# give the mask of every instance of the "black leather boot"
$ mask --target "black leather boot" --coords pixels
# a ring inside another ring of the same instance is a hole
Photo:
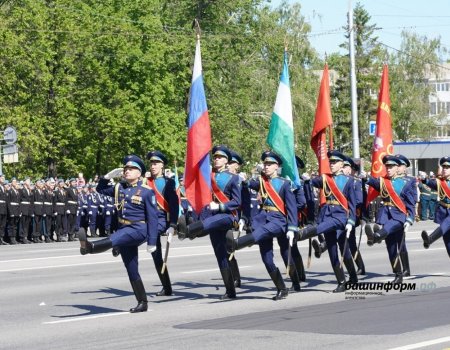
[[[113,247],[112,250],[112,254],[115,258],[116,257],[120,255],[120,247]]]
[[[183,240],[186,238],[187,232],[187,226],[186,219],[185,215],[181,215],[178,219],[177,224],[177,235],[179,240]]]
[[[310,225],[300,230],[299,234],[298,241],[302,241],[317,236],[317,226]]]
[[[288,295],[288,289],[287,289],[284,281],[280,272],[278,268],[276,270],[270,273],[270,277],[271,277],[277,289],[277,294],[272,299],[276,301],[276,300],[280,300],[286,298]]]
[[[402,262],[403,277],[409,277],[410,275],[410,269],[408,253],[407,251],[401,251],[400,254],[401,264]]]
[[[326,251],[327,250],[327,246],[325,241],[319,243],[319,241],[315,239],[313,240],[312,241],[312,246],[314,250],[314,254],[316,258],[320,258],[322,253]]]
[[[138,303],[136,307],[130,309],[130,313],[146,312],[148,309],[148,304],[146,292],[143,283],[141,279],[135,281],[131,281],[132,288]]]
[[[299,256],[293,257],[294,263],[297,270],[298,278],[299,276],[300,281],[304,282],[306,281],[306,277],[305,270],[303,262],[302,257],[300,254]]]
[[[227,300],[234,299],[236,298],[235,284],[232,272],[230,268],[226,268],[220,270],[226,290],[226,293],[219,299],[223,300]]]
[[[388,233],[388,232],[383,229],[378,230],[380,231],[374,232],[374,243],[380,243],[387,237]]]
[[[293,264],[289,266],[289,275],[292,282],[292,285],[290,289],[288,290],[291,291],[300,292],[301,290],[299,274],[299,272],[296,267],[295,264]]]
[[[9,244],[12,245],[16,245],[17,243],[16,239],[14,239],[16,238],[11,236],[9,239],[10,239],[10,240]]]
[[[111,248],[112,248],[112,242],[110,238],[106,238],[92,242],[87,240],[87,238],[86,233],[84,229],[80,229],[79,233],[80,247],[80,253],[83,255],[100,253],[106,251]]]
[[[229,263],[230,268],[233,276],[234,282],[234,284],[236,288],[240,288],[241,286],[241,278],[239,269],[237,261],[234,256]]]
[[[366,274],[365,270],[365,266],[362,258],[361,253],[362,252],[358,251],[356,260],[355,261],[356,264],[358,268],[357,272],[356,270],[357,275],[364,275]]]
[[[205,233],[203,224],[201,221],[197,221],[187,226],[187,228],[186,237],[187,237],[191,240],[192,240],[198,237],[202,237],[206,235],[208,233]]]
[[[441,228],[439,227],[438,227],[428,236],[426,231],[425,230],[423,231],[422,232],[421,236],[423,240],[423,245],[425,249],[428,249],[431,244],[441,237],[442,237],[443,233]]]
[[[252,234],[248,234],[240,237],[236,239],[234,239],[233,233],[230,229],[230,231],[228,231],[226,235],[227,243],[227,252],[230,254],[234,252],[235,250],[239,250],[243,248],[248,247],[254,244],[255,240]]]
[[[349,282],[352,283],[357,283],[358,281],[357,273],[355,267],[354,263],[352,258],[348,259],[344,259],[344,264],[349,274]]]
[[[370,224],[366,224],[365,227],[365,231],[367,238],[367,242],[368,246],[373,246],[374,242],[374,232],[372,226]]]
[[[163,274],[161,272],[162,266],[157,266],[156,269],[162,285],[163,287],[160,291],[156,293],[156,296],[171,296],[172,294],[172,290],[171,283],[168,271],[167,266],[166,267]]]
[[[394,267],[394,264],[395,260],[393,261],[391,261],[391,263],[395,277],[393,281],[394,284],[401,284],[403,280],[403,274],[400,261],[397,261],[397,263]]]
[[[3,240],[4,239],[0,237],[0,245],[9,245],[9,243],[7,243],[7,242]]]
[[[341,265],[336,265],[338,266],[333,266],[333,270],[335,274],[336,279],[338,283],[338,285],[333,291],[333,293],[337,293],[344,292],[346,288],[345,287],[345,283],[346,283],[344,271],[340,266]]]

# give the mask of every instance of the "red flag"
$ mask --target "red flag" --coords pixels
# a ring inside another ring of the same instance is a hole
[[[372,160],[371,175],[375,177],[384,177],[386,174],[386,170],[382,162],[382,158],[386,155],[393,154],[392,129],[391,108],[390,110],[391,104],[389,90],[388,66],[384,64],[378,102],[375,138],[372,153]],[[369,187],[366,203],[366,206],[380,194],[373,187]]]
[[[185,166],[185,186],[186,196],[193,209],[199,214],[203,207],[210,203],[212,196],[211,190],[210,163],[209,153],[212,146],[210,125],[205,93],[203,83],[201,59],[200,46],[200,41],[198,38],[196,47],[193,74],[190,94],[189,117],[189,126],[187,140],[187,150]]]
[[[328,149],[327,144],[326,131],[329,130],[330,148],[333,148],[332,131],[331,129],[332,123],[330,95],[328,65],[325,64],[320,87],[316,110],[314,126],[312,132],[310,144],[317,157],[319,165],[319,174],[331,173],[327,153]]]

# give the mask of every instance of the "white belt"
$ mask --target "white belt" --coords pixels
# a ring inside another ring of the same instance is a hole
[[[42,202],[34,202],[34,204],[38,204],[42,205],[44,203]]]
[[[0,200],[0,203],[5,203],[5,201],[4,200]]]
[[[44,202],[45,205],[52,205],[52,203],[50,202]]]
[[[78,204],[78,202],[74,201],[68,201],[68,203],[73,204]]]
[[[20,203],[22,204],[30,204],[30,202],[23,201],[23,202]]]
[[[65,205],[65,203],[59,202],[57,202],[56,205],[61,205],[59,206],[64,205]]]
[[[19,205],[19,203],[13,202],[11,202],[10,205]]]

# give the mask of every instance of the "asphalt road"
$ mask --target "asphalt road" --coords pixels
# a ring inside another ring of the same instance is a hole
[[[424,228],[431,230],[436,225],[429,221],[415,224],[407,238],[412,276],[404,281],[417,284],[415,291],[383,291],[374,296],[363,291],[334,294],[335,282],[327,254],[320,259],[313,259],[300,293],[291,293],[285,301],[271,301],[275,289],[262,263],[256,246],[237,252],[243,283],[236,300],[223,302],[218,299],[224,290],[215,258],[208,237],[189,241],[174,240],[169,256],[169,269],[175,294],[170,297],[155,297],[154,293],[161,288],[150,256],[142,245],[140,251],[140,270],[149,298],[149,312],[131,315],[128,310],[136,304],[122,261],[108,252],[96,255],[80,256],[78,242],[6,246],[0,246],[0,349],[275,349],[342,349],[351,347],[365,349],[450,349],[450,261],[442,241],[438,241],[427,250],[423,249],[419,232]],[[385,282],[393,279],[384,244],[368,247],[364,236],[361,251],[368,273],[360,281]],[[303,242],[299,247],[306,263],[307,247]],[[276,251],[277,266],[282,267],[281,259]]]

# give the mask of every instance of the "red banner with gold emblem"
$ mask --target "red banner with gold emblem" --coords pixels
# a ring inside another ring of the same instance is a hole
[[[375,138],[372,153],[372,160],[371,175],[378,178],[386,176],[386,170],[382,162],[382,158],[386,155],[393,154],[392,120],[391,115],[391,105],[389,89],[388,66],[384,64],[379,94]],[[373,188],[369,187],[366,203],[366,206],[378,196],[380,193]]]

